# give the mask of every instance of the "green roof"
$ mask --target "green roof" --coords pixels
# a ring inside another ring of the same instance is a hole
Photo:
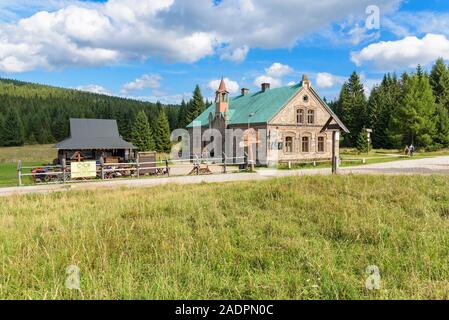
[[[293,86],[271,89],[264,92],[262,91],[253,94],[241,95],[236,97],[230,98],[228,116],[228,125],[266,123],[270,121],[285,105],[302,87],[302,83]],[[200,122],[202,126],[209,126],[209,116],[211,113],[215,117],[215,104],[213,104],[208,108],[190,124],[186,127],[192,128],[194,122]]]

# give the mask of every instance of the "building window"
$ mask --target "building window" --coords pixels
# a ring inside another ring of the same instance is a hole
[[[288,153],[292,153],[293,151],[293,138],[291,137],[286,137],[285,140],[285,152]]]
[[[323,137],[318,137],[318,152],[325,152],[325,138]]]
[[[297,112],[297,124],[304,124],[304,109],[298,109]]]
[[[307,120],[308,124],[314,124],[315,113],[314,110],[308,110],[308,116]]]
[[[304,95],[303,98],[303,100],[306,104],[309,100],[309,99],[308,95]]]
[[[309,137],[302,137],[302,152],[309,152],[310,148],[310,141]]]

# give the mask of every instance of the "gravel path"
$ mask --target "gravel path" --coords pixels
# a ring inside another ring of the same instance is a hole
[[[330,169],[323,169],[287,170],[278,170],[274,171],[263,169],[256,173],[239,173],[221,174],[198,176],[184,176],[164,178],[137,179],[131,180],[115,180],[100,182],[94,182],[64,185],[47,185],[22,187],[0,188],[0,196],[6,196],[36,193],[45,193],[72,190],[78,190],[106,188],[129,187],[146,187],[167,184],[195,184],[205,182],[209,183],[262,180],[277,177],[309,175],[327,175],[331,174]],[[354,167],[340,168],[340,174],[371,174],[406,175],[419,174],[423,175],[438,174],[449,174],[449,157],[434,157],[436,158],[416,159],[373,164]]]

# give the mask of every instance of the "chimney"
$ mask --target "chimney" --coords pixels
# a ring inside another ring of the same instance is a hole
[[[262,92],[264,92],[270,89],[270,83],[262,83]]]
[[[305,73],[302,78],[302,86],[306,88],[310,88],[311,84],[310,85],[310,81],[307,75]]]
[[[249,94],[250,89],[246,88],[242,88],[241,91],[241,95],[244,96],[248,94]]]

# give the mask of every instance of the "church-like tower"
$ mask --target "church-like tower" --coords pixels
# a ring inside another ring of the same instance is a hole
[[[222,77],[220,85],[217,91],[216,92],[215,105],[216,103],[216,112],[215,110],[216,117],[220,116],[221,114],[225,114],[228,112],[229,104],[229,92],[227,91],[225,83],[223,78]]]

